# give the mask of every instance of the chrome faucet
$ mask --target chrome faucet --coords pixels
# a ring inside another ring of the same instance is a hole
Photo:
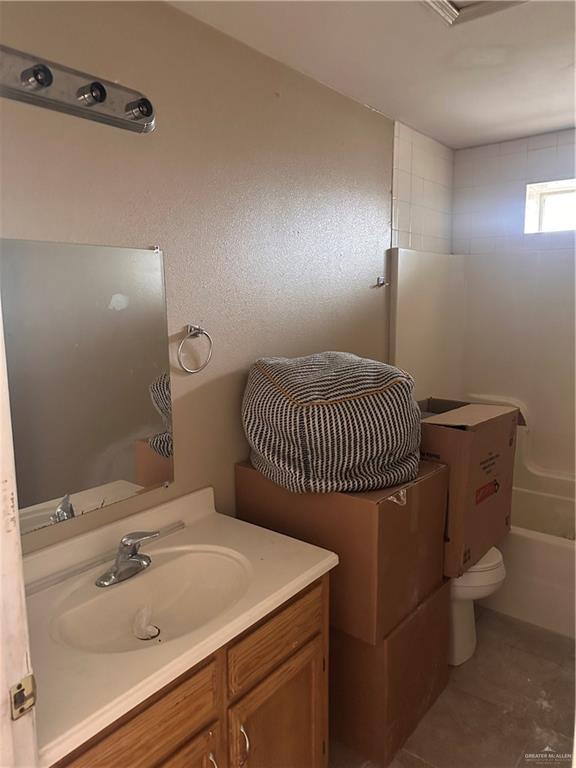
[[[147,555],[138,553],[140,546],[143,542],[159,537],[160,531],[140,531],[127,534],[121,539],[115,561],[111,568],[96,580],[95,584],[99,587],[107,587],[130,578],[151,565],[151,558]]]
[[[58,505],[55,511],[50,516],[50,523],[56,523],[61,522],[75,517],[75,513],[73,505],[70,499],[70,495],[66,494]]]

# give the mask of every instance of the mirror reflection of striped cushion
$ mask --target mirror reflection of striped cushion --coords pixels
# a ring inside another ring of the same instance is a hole
[[[166,430],[149,438],[148,442],[151,448],[158,454],[166,458],[172,457],[173,453],[172,422],[171,418],[172,410],[170,378],[168,372],[164,371],[157,377],[153,381],[149,386],[150,397],[155,408],[161,416]]]
[[[171,419],[172,410],[170,377],[168,373],[165,371],[155,378],[149,386],[150,395],[153,405],[161,416],[165,424],[169,424]]]
[[[164,433],[159,433],[149,438],[148,442],[151,448],[158,454],[166,458],[172,457],[173,453],[173,440],[171,432],[162,432]]]
[[[326,352],[299,358],[261,358],[251,367],[242,405],[242,416],[245,433],[251,448],[252,465],[273,482],[295,492],[352,492],[386,487],[415,479],[418,470],[420,435],[420,411],[412,395],[414,382],[409,374],[393,366],[341,352]]]

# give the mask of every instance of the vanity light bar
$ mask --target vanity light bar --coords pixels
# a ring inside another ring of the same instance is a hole
[[[155,114],[153,105],[143,94],[123,86],[34,56],[0,44],[0,96],[28,103],[140,133],[149,133],[155,129]]]

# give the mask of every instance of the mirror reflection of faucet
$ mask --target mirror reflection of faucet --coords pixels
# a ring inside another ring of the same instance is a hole
[[[55,511],[50,516],[50,523],[56,523],[71,519],[75,517],[75,511],[69,494],[66,494],[58,505]]]

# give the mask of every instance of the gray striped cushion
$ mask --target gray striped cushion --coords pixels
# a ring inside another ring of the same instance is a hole
[[[243,426],[250,446],[252,465],[273,482],[295,492],[331,492],[360,491],[390,486],[414,479],[418,469],[420,434],[420,411],[412,396],[413,381],[407,373],[390,365],[341,352],[327,352],[299,358],[262,358],[251,367],[242,405]]]

